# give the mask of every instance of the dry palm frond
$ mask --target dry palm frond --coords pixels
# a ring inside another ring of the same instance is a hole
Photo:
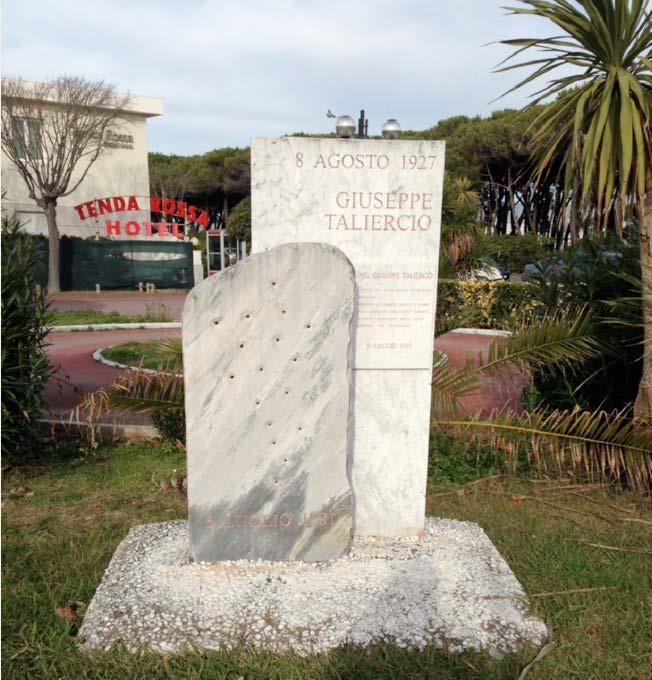
[[[170,408],[182,408],[184,404],[184,382],[182,376],[170,373],[146,373],[139,371],[133,371],[122,376],[108,390],[108,400],[110,407],[120,408],[126,410],[140,413],[164,410]]]
[[[511,411],[495,413],[487,420],[476,418],[437,418],[432,421],[435,426],[488,431],[510,439],[511,447],[501,446],[502,450],[512,452],[515,456],[525,445],[530,462],[540,471],[548,473],[553,470],[559,472],[574,471],[578,477],[605,482],[617,481],[635,490],[649,492],[652,488],[652,428],[649,424],[629,418],[623,413],[608,414],[602,411],[547,411],[539,410],[519,415]]]
[[[165,356],[168,360],[170,367],[181,370],[183,362],[182,349],[182,343],[181,338],[167,338],[152,344],[154,349]]]
[[[463,230],[467,227],[462,227],[458,230],[453,227],[448,227],[448,236],[447,253],[450,264],[454,267],[459,260],[471,252],[476,244],[476,235]]]

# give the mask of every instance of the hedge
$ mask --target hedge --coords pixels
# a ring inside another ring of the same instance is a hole
[[[531,318],[538,311],[544,308],[535,298],[533,284],[524,282],[486,281],[471,281],[451,279],[440,279],[438,283],[437,317],[441,319],[460,316],[460,325],[482,328],[510,329]]]

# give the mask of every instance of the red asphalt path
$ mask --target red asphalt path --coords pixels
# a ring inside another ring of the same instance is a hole
[[[49,417],[56,418],[68,412],[80,402],[83,395],[97,390],[112,384],[120,374],[122,370],[112,368],[94,360],[92,356],[96,350],[127,342],[150,340],[180,335],[180,329],[158,329],[154,330],[123,330],[88,332],[50,333],[48,353],[54,366],[58,368],[55,379],[51,380],[45,391],[45,398],[49,408]],[[483,379],[480,394],[467,396],[461,401],[466,411],[473,412],[480,410],[485,414],[496,408],[501,408],[507,405],[518,409],[524,381],[520,374],[514,374],[505,381],[493,379]],[[457,334],[448,334],[436,339],[435,348],[444,352],[457,365],[462,365],[468,359],[477,359],[479,352],[486,353],[489,343],[497,336]],[[119,417],[121,421],[133,423],[148,422],[148,417],[126,414]],[[125,313],[124,306],[120,305],[119,311]],[[179,295],[181,303],[184,298]]]
[[[93,352],[117,344],[171,337],[180,335],[180,329],[166,329],[140,330],[120,330],[87,332],[51,333],[48,338],[50,342],[48,353],[52,364],[58,369],[56,374],[46,387],[45,398],[50,410],[49,417],[55,418],[68,412],[78,404],[84,395],[112,384],[122,371],[93,360]],[[123,420],[130,422],[147,422],[148,418],[129,414]]]
[[[103,312],[118,312],[125,315],[132,316],[144,314],[148,311],[148,306],[154,311],[158,311],[163,304],[174,321],[181,320],[181,311],[188,291],[184,290],[178,291],[168,291],[149,294],[137,292],[105,292],[98,294],[91,292],[66,292],[49,296],[48,301],[52,309],[58,311],[93,310]]]

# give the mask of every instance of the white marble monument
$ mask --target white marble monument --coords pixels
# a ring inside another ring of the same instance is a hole
[[[286,242],[325,242],[339,247],[354,265],[359,298],[354,365],[355,382],[353,472],[356,534],[385,536],[418,535],[423,531],[429,433],[435,307],[444,162],[444,142],[416,140],[370,140],[286,137],[252,139],[252,250],[259,253]]]
[[[196,562],[247,559],[320,561],[337,558],[347,552],[352,537],[353,519],[350,475],[353,332],[355,289],[353,266],[340,250],[326,244],[288,244],[252,256],[195,286],[185,302],[182,325],[188,462],[188,499],[191,548]]]

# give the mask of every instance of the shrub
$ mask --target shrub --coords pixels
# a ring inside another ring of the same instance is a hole
[[[251,197],[246,197],[236,205],[229,216],[227,223],[227,237],[239,240],[251,241]]]
[[[178,440],[185,441],[185,412],[183,408],[169,408],[162,410],[154,410],[151,414],[152,420],[162,438],[166,440],[174,441]]]
[[[487,235],[482,237],[487,255],[500,264],[507,266],[510,272],[522,272],[526,264],[536,262],[550,256],[554,243],[551,239],[530,234],[522,235]]]
[[[579,310],[587,307],[592,313],[595,323],[594,333],[604,350],[600,357],[584,363],[572,372],[556,367],[534,372],[534,398],[549,408],[570,409],[578,406],[585,409],[620,410],[631,405],[636,397],[642,371],[643,338],[642,291],[640,264],[637,247],[621,243],[600,243],[585,239],[576,246],[566,251],[560,256],[564,263],[557,277],[546,276],[544,271],[532,280],[535,297],[551,312],[562,307]],[[605,251],[620,253],[618,257],[607,257],[601,254]]]
[[[15,217],[2,217],[2,252],[1,263],[2,299],[1,303],[2,323],[2,379],[1,383],[2,401],[2,424],[1,445],[3,458],[8,462],[15,463],[24,459],[34,452],[37,432],[37,420],[44,406],[42,393],[53,370],[50,365],[45,350],[45,342],[48,332],[46,324],[47,307],[43,290],[37,287],[35,276],[38,271],[38,252],[35,239],[22,231],[19,223]]]
[[[497,473],[502,471],[504,467],[503,453],[496,449],[474,441],[467,433],[457,431],[452,435],[440,429],[431,429],[428,464],[428,478],[435,482],[450,482],[458,484],[463,484],[475,479]]]
[[[512,329],[531,318],[543,307],[534,297],[535,289],[532,284],[520,282],[506,282],[470,281],[450,279],[440,279],[438,285],[437,320],[453,317],[469,319],[468,323],[481,328]]]

